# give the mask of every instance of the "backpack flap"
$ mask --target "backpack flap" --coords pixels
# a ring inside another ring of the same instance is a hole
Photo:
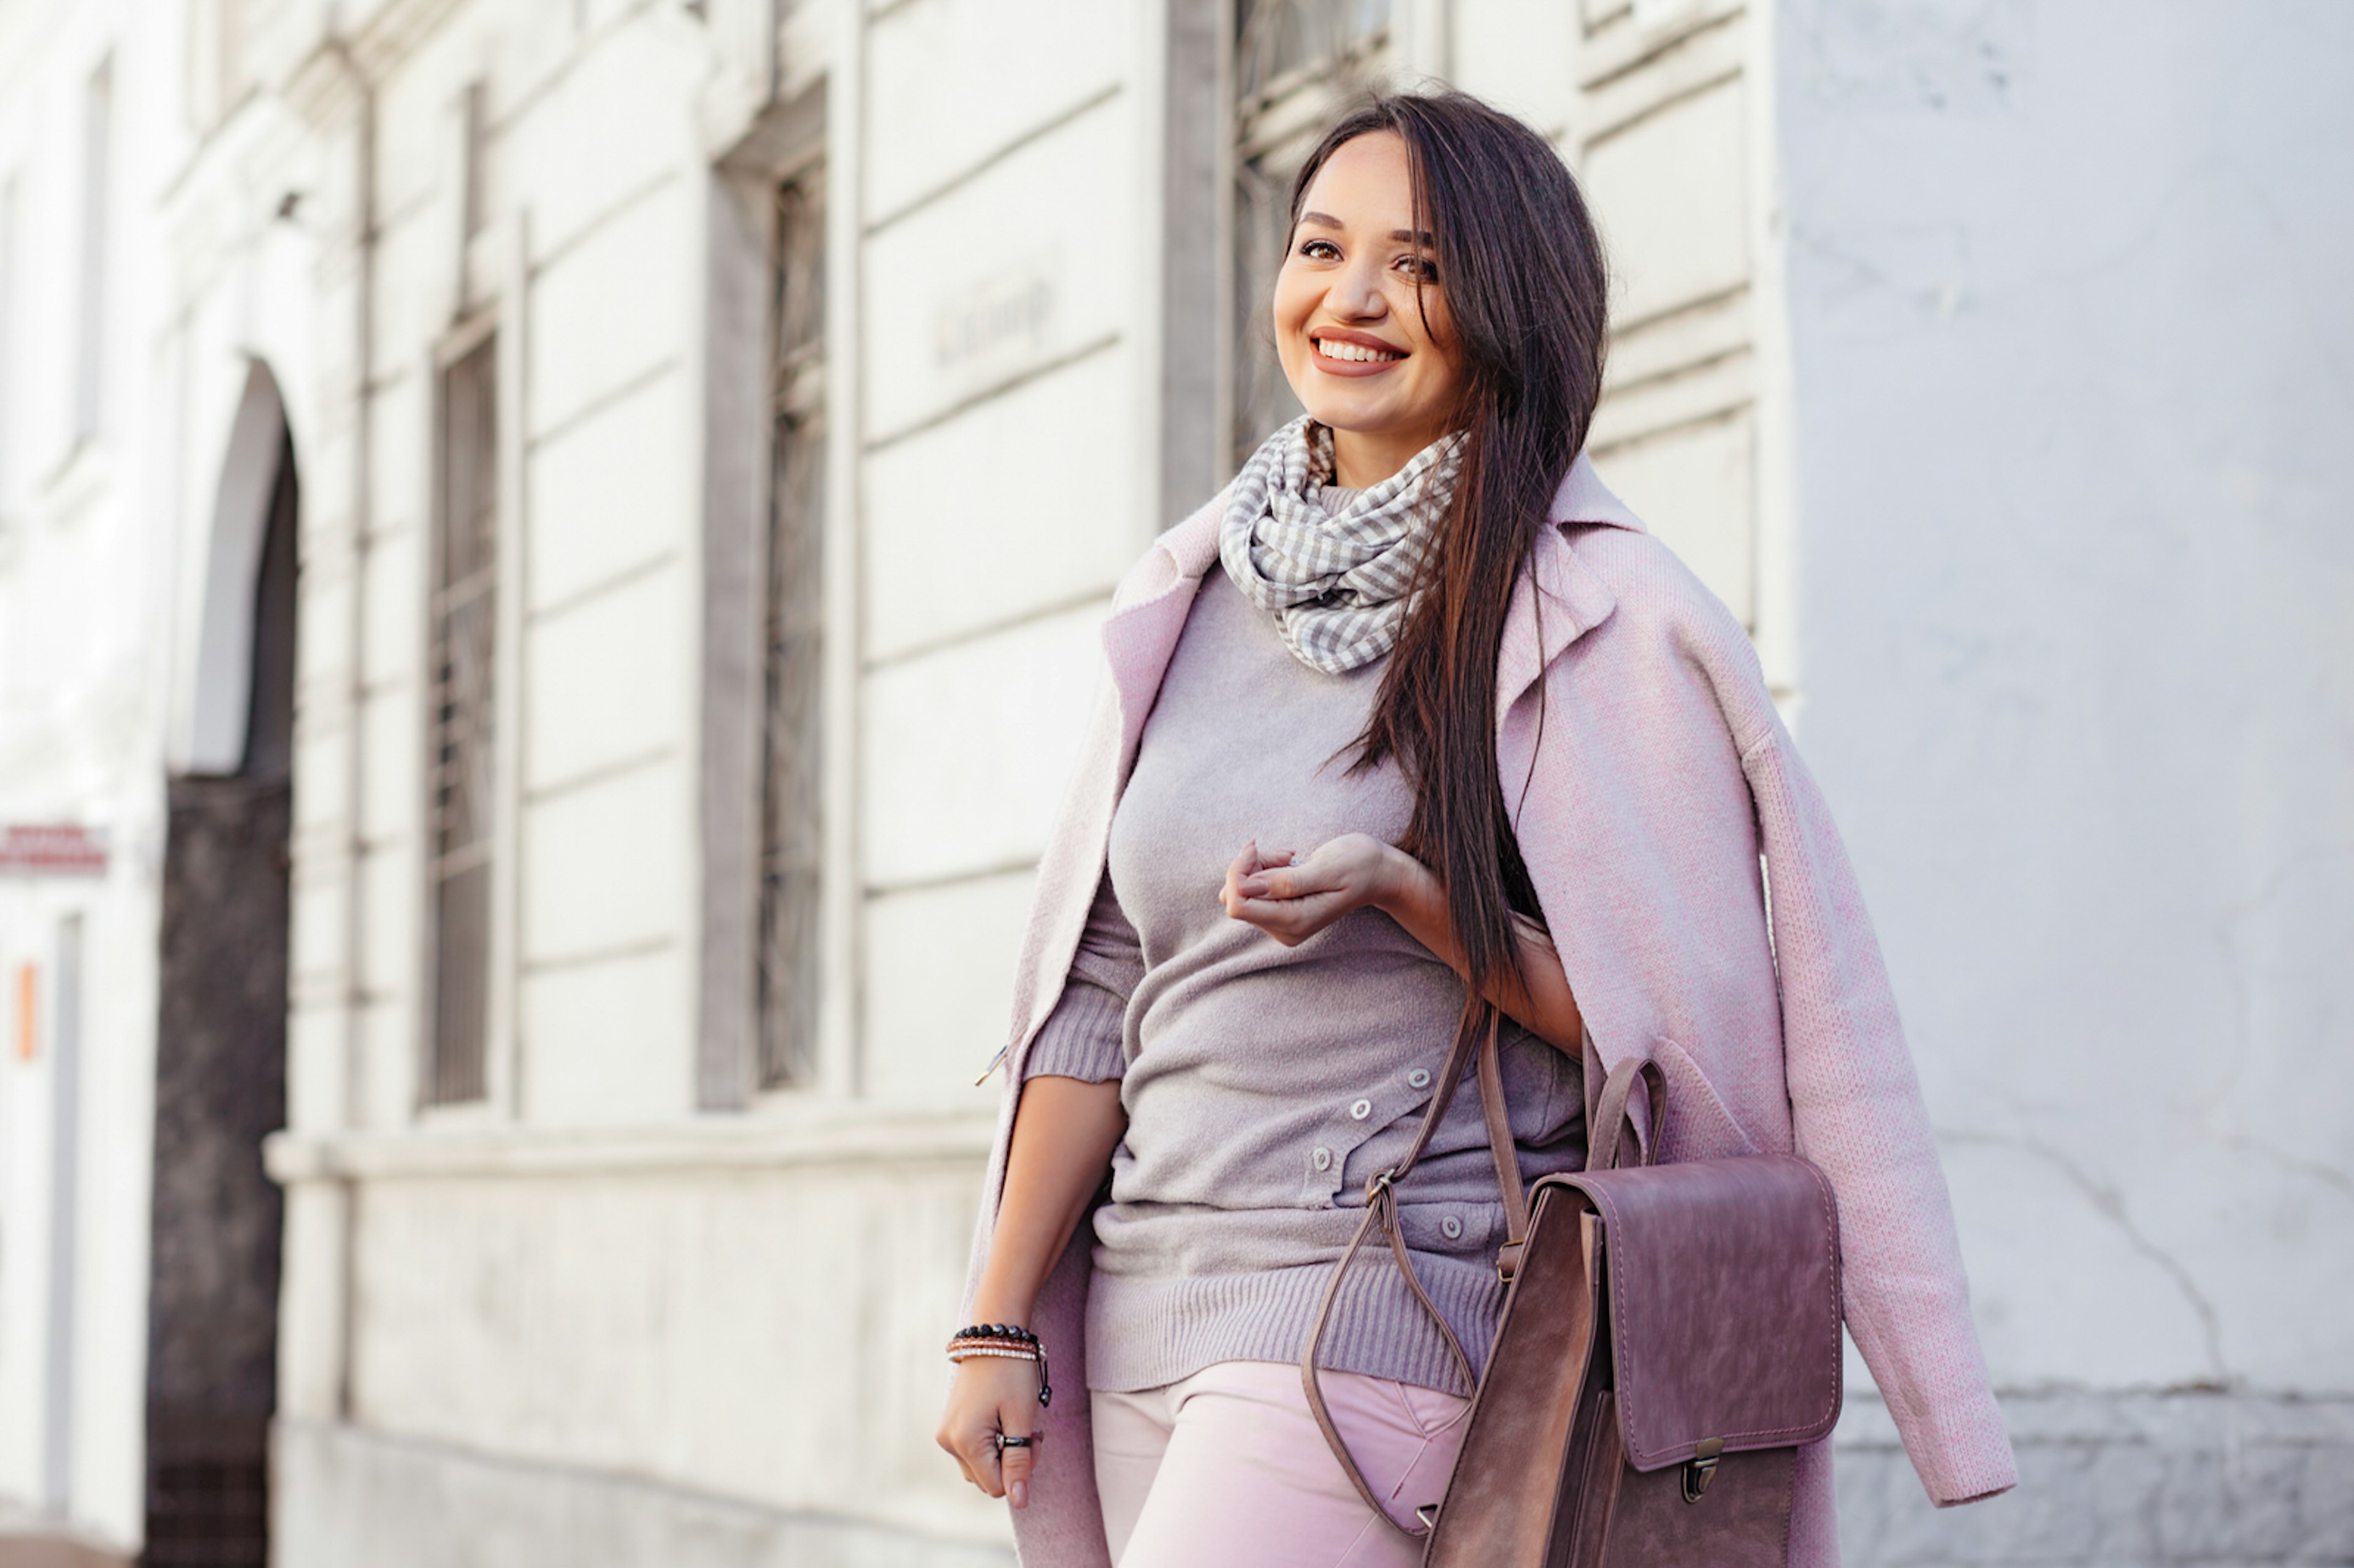
[[[1841,1404],[1840,1295],[1836,1210],[1828,1181],[1815,1166],[1793,1156],[1764,1155],[1588,1172],[1553,1179],[1584,1192],[1602,1218],[1616,1395],[1629,1464],[1645,1473],[1704,1456],[1806,1444],[1829,1434]]]

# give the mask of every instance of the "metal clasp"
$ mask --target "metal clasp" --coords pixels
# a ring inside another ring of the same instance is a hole
[[[1681,1479],[1682,1496],[1687,1504],[1699,1502],[1708,1490],[1724,1446],[1724,1440],[1719,1436],[1702,1440],[1699,1445],[1694,1457],[1683,1466]]]

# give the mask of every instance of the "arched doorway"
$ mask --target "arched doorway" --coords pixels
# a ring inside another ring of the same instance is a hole
[[[256,364],[233,429],[213,524],[197,656],[196,705],[185,769],[167,780],[169,821],[163,876],[146,1421],[145,1568],[264,1567],[268,1555],[268,1439],[274,1398],[281,1220],[281,1192],[263,1172],[260,1141],[284,1124],[298,489],[293,454],[274,381]]]

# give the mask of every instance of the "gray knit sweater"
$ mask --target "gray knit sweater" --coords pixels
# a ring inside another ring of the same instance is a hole
[[[1025,1074],[1119,1081],[1129,1126],[1113,1158],[1111,1202],[1099,1208],[1087,1334],[1089,1386],[1123,1392],[1162,1386],[1223,1360],[1295,1361],[1334,1261],[1361,1216],[1366,1179],[1401,1158],[1426,1106],[1464,999],[1458,977],[1381,911],[1359,910],[1292,949],[1225,914],[1217,900],[1227,865],[1246,842],[1305,852],[1350,831],[1396,842],[1411,814],[1410,790],[1393,765],[1353,775],[1347,765],[1384,667],[1378,662],[1336,677],[1308,668],[1285,649],[1271,620],[1214,568],[1194,600],[1112,824],[1108,872],[1061,999],[1028,1054]],[[1475,1091],[1468,1084],[1401,1195],[1402,1225],[1420,1277],[1480,1367],[1502,1298],[1493,1265],[1503,1221]],[[1439,1389],[1456,1386],[1446,1349],[1384,1254],[1360,1259],[1336,1317],[1324,1364]],[[1510,1024],[1503,1051],[1508,1098],[1526,1177],[1583,1163],[1582,1094],[1575,1061]]]

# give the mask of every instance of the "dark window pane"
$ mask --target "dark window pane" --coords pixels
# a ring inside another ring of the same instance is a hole
[[[430,751],[434,1010],[424,1097],[431,1104],[477,1100],[486,1094],[484,1054],[487,1018],[492,836],[493,825],[493,719],[497,551],[495,338],[487,339],[447,369],[442,386],[441,489],[437,514]]]

